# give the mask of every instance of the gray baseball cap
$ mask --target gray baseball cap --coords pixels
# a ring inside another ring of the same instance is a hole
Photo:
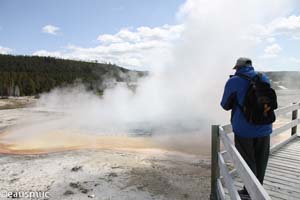
[[[252,66],[252,62],[251,59],[244,57],[240,57],[236,62],[235,67],[234,65],[233,69],[236,69],[243,66],[250,66],[248,65]]]

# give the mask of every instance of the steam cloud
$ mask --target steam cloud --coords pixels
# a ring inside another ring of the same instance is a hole
[[[208,133],[211,123],[223,123],[229,120],[228,113],[222,112],[219,105],[225,81],[232,72],[232,67],[238,57],[254,55],[255,47],[254,41],[249,39],[252,25],[268,23],[276,17],[283,16],[289,13],[296,1],[280,0],[248,0],[244,1],[236,0],[187,0],[180,8],[177,14],[178,20],[184,24],[184,30],[180,39],[171,50],[172,58],[166,61],[156,60],[152,71],[150,76],[140,80],[139,85],[135,93],[121,85],[105,91],[103,99],[85,91],[83,87],[73,88],[57,89],[48,94],[42,95],[39,103],[48,109],[53,108],[64,111],[64,115],[57,120],[44,124],[43,128],[47,130],[62,129],[66,128],[71,129],[91,130],[101,134],[117,134],[138,131],[142,129],[155,133],[164,132],[169,133],[186,132]]]

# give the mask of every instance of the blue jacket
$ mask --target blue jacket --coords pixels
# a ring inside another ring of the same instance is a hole
[[[225,86],[223,97],[221,102],[221,106],[226,110],[231,110],[231,123],[233,128],[233,132],[237,135],[243,137],[250,138],[266,136],[272,134],[272,124],[264,125],[257,125],[251,124],[247,122],[245,117],[237,103],[239,103],[239,105],[243,105],[244,99],[248,89],[250,82],[247,80],[240,77],[236,75],[237,73],[241,73],[250,77],[254,77],[257,73],[252,66],[245,66],[238,69],[235,75],[230,78],[227,82]],[[263,74],[262,79],[265,82],[270,83],[268,77]]]

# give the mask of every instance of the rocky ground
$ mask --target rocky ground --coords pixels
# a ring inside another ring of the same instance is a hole
[[[124,200],[160,199],[209,199],[209,187],[210,166],[209,162],[196,157],[159,151],[148,151],[130,152],[106,150],[77,150],[72,151],[38,155],[1,155],[0,162],[0,185],[1,191],[48,191],[51,199],[101,199],[105,200],[116,199]]]

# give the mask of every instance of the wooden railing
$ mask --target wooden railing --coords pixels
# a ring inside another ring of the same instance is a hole
[[[270,197],[251,170],[235,147],[233,142],[229,136],[230,133],[232,133],[232,128],[230,124],[222,126],[218,125],[212,125],[212,140],[211,151],[212,155],[211,168],[211,199],[214,200],[220,199],[223,200],[225,199],[225,187],[227,192],[231,199],[236,200],[241,200],[235,185],[233,176],[237,173],[243,182],[251,198],[257,200],[270,200]],[[286,131],[291,129],[291,136],[287,139],[283,141],[272,146],[270,150],[272,153],[276,151],[289,142],[297,137],[297,126],[300,122],[300,119],[298,119],[298,109],[300,109],[300,103],[294,103],[292,105],[278,109],[275,112],[277,119],[278,116],[292,112],[292,120],[280,127],[273,130],[271,137],[273,137]],[[227,163],[231,163],[233,165],[233,169],[229,171]],[[222,142],[225,151],[220,151],[220,141]]]

